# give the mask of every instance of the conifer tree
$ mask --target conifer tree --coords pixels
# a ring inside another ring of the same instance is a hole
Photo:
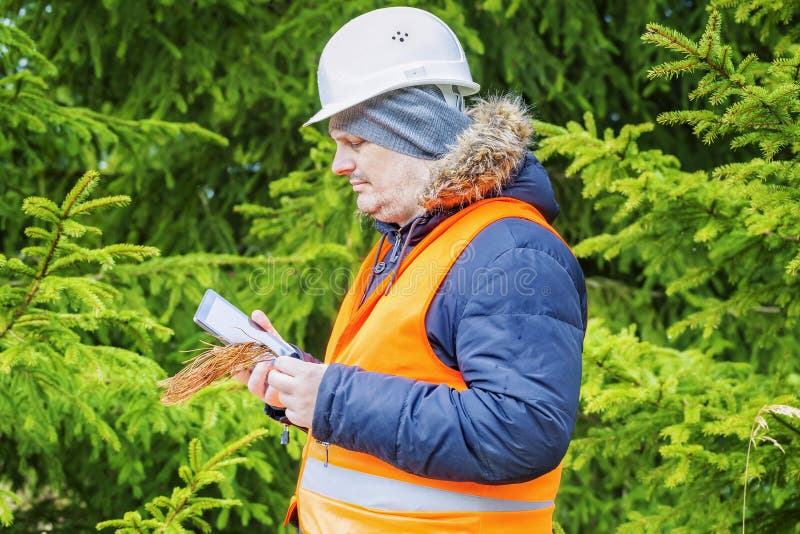
[[[219,448],[232,437],[268,423],[252,397],[227,383],[208,391],[188,406],[167,410],[159,405],[156,382],[166,375],[159,362],[168,354],[176,364],[184,358],[177,349],[198,347],[203,336],[188,320],[179,346],[164,349],[171,330],[164,325],[184,294],[169,293],[165,304],[153,304],[152,298],[188,271],[194,293],[225,279],[218,265],[269,264],[271,259],[199,255],[168,259],[157,265],[120,265],[120,256],[154,254],[156,248],[101,244],[114,241],[114,211],[124,211],[128,196],[114,194],[126,180],[110,175],[104,185],[110,196],[102,201],[95,199],[59,223],[63,207],[44,198],[59,191],[72,200],[76,165],[92,162],[104,165],[120,151],[135,160],[134,152],[160,153],[169,143],[182,142],[184,149],[205,142],[224,144],[226,140],[194,124],[163,121],[157,118],[136,119],[104,106],[105,113],[79,106],[54,81],[59,71],[32,39],[15,24],[16,14],[0,20],[0,103],[0,194],[0,231],[4,255],[0,255],[0,312],[0,379],[7,394],[0,403],[0,521],[21,532],[52,528],[75,531],[91,529],[98,519],[135,507],[141,496],[162,493],[187,441],[200,434],[210,448]],[[217,528],[231,528],[254,519],[266,525],[275,524],[294,480],[290,465],[299,452],[296,443],[286,449],[276,443],[249,454],[251,470],[217,487],[222,497],[242,500],[233,517],[226,509],[210,518]],[[23,233],[30,220],[18,211],[24,199],[25,211],[56,228],[32,228]],[[97,473],[115,483],[102,487],[103,498],[98,498]],[[31,9],[52,12],[53,6],[25,4],[18,16]],[[105,202],[117,207],[98,216],[90,214]],[[87,175],[85,194],[98,180]],[[174,270],[176,276],[160,278],[158,274]],[[37,198],[26,199],[35,190]]]
[[[682,169],[680,160],[659,150],[639,148],[639,138],[655,128],[648,123],[599,132],[591,114],[564,127],[539,122],[541,159],[564,156],[570,161],[565,173],[581,178],[583,193],[597,207],[613,215],[605,231],[581,241],[574,249],[579,256],[621,261],[642,280],[639,295],[662,309],[646,319],[657,323],[655,332],[645,324],[645,334],[665,347],[637,342],[631,330],[616,334],[594,322],[587,343],[582,401],[585,424],[573,446],[569,472],[573,484],[601,479],[600,494],[621,496],[612,500],[595,499],[596,512],[626,518],[622,524],[612,520],[603,525],[623,532],[728,531],[745,521],[755,530],[793,530],[800,526],[797,489],[800,401],[797,395],[798,357],[800,198],[797,194],[798,145],[794,142],[799,107],[797,76],[800,65],[798,53],[763,60],[752,54],[742,56],[733,44],[723,41],[723,14],[712,10],[700,39],[696,42],[677,30],[655,23],[648,25],[642,41],[674,51],[681,57],[652,67],[648,76],[669,78],[704,72],[688,98],[703,105],[698,109],[662,112],[657,122],[666,125],[688,124],[703,144],[726,140],[733,150],[753,145],[759,152],[740,151],[740,160],[691,172]],[[771,442],[781,447],[755,450],[754,421],[766,422],[764,414],[770,413]],[[612,301],[594,298],[594,313],[618,322]],[[581,521],[562,513],[561,522],[576,528]],[[736,513],[743,508],[745,484],[749,489],[742,517]]]
[[[169,484],[168,471],[178,459],[174,452],[192,435],[203,434],[205,442],[218,447],[248,428],[267,424],[245,392],[233,393],[229,383],[205,391],[203,404],[167,410],[158,403],[157,381],[166,375],[152,355],[152,337],[165,339],[172,333],[142,308],[130,309],[121,299],[123,287],[131,281],[113,275],[119,261],[139,261],[158,254],[156,248],[129,244],[100,244],[102,229],[90,223],[95,212],[129,204],[130,197],[117,195],[94,198],[89,196],[99,185],[99,174],[88,171],[59,204],[43,197],[28,197],[22,211],[39,222],[24,229],[32,244],[11,257],[0,256],[0,415],[0,469],[5,487],[1,496],[0,517],[6,526],[16,519],[18,532],[49,522],[55,528],[83,530],[119,506],[133,507],[135,500]],[[253,516],[265,524],[274,524],[276,514],[270,512],[269,482],[274,481],[284,489],[272,497],[275,509],[291,484],[291,476],[279,470],[287,460],[278,448],[249,454],[254,476],[240,477],[253,493],[227,479],[216,479],[224,502],[238,496],[244,521]],[[114,485],[97,480],[99,472],[113,473]],[[226,526],[227,511],[217,517],[217,528]],[[102,485],[103,500],[96,497],[98,483]],[[51,492],[60,498],[52,500],[45,497]]]

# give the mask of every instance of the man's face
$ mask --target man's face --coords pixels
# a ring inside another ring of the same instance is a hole
[[[395,223],[402,225],[424,212],[418,203],[418,197],[429,179],[429,170],[427,161],[390,150],[340,130],[332,129],[329,134],[336,142],[337,148],[332,165],[332,170],[335,174],[348,176],[354,191],[358,194],[357,203],[359,212],[384,222]]]

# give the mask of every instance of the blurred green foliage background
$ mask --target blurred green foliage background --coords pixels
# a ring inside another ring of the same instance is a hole
[[[264,309],[284,337],[320,356],[350,274],[376,236],[368,223],[355,216],[351,188],[328,170],[334,148],[323,125],[298,128],[318,108],[315,73],[318,56],[329,36],[355,15],[396,2],[293,2],[260,0],[4,1],[0,2],[0,254],[35,265],[23,200],[34,195],[60,201],[88,168],[102,172],[101,195],[130,195],[130,204],[86,216],[86,222],[103,230],[80,237],[88,250],[114,243],[135,243],[160,249],[160,257],[134,264],[84,263],[68,272],[74,286],[100,280],[115,290],[101,306],[109,319],[90,318],[99,306],[83,293],[57,289],[35,305],[51,314],[22,327],[16,318],[33,279],[0,269],[0,498],[15,532],[85,531],[172,489],[189,440],[197,436],[209,451],[266,424],[274,433],[247,449],[248,465],[228,468],[225,481],[208,492],[243,502],[208,519],[216,529],[237,532],[254,527],[276,531],[294,484],[302,434],[285,450],[254,398],[231,384],[212,387],[185,406],[164,408],[155,381],[173,372],[205,338],[190,319],[205,287],[213,287],[245,310]],[[798,253],[798,81],[769,62],[781,57],[797,62],[796,6],[753,0],[654,0],[640,4],[606,1],[445,0],[403,3],[429,10],[448,23],[461,40],[483,95],[509,91],[522,94],[540,122],[541,148],[563,211],[555,226],[575,248],[587,276],[592,324],[587,338],[582,409],[557,505],[557,519],[566,532],[726,532],[741,525],[744,481],[750,479],[746,516],[752,529],[798,532],[800,521],[799,421],[764,406],[798,406],[798,269],[790,263]],[[699,40],[715,6],[721,14],[714,54],[723,50],[736,65],[751,53],[759,58],[728,95],[691,96],[714,53],[659,78],[647,76],[656,64],[694,56],[681,47],[641,41],[652,21]],[[712,127],[687,120],[697,134],[716,132],[705,142],[660,114],[676,110],[700,111]],[[771,154],[756,142],[731,149],[731,136],[746,130],[776,134],[778,149]],[[775,124],[732,106],[759,94],[781,115]],[[763,416],[768,428],[754,431],[756,416]],[[73,324],[63,319],[66,313],[85,314]],[[764,440],[766,432],[784,448],[784,453]],[[777,171],[763,171],[770,162],[782,163]],[[110,357],[110,347],[131,352]],[[82,405],[58,392],[69,391]]]

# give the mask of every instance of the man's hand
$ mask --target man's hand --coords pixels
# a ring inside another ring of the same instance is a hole
[[[286,416],[294,424],[300,427],[310,428],[313,418],[320,383],[328,366],[324,364],[305,362],[294,358],[283,356],[276,359],[273,367],[267,378],[270,388],[276,388],[280,402],[286,407]]]
[[[294,358],[284,356],[268,362],[260,362],[251,369],[239,372],[234,378],[241,383],[246,384],[253,395],[275,407],[285,406],[288,419],[297,426],[309,428],[312,422],[319,386],[327,365],[302,361]],[[271,334],[282,339],[262,310],[254,310],[250,318],[260,327]]]
[[[234,379],[248,386],[251,393],[263,401],[267,398],[273,399],[277,396],[271,391],[267,396],[267,377],[272,369],[272,361],[268,362],[261,362],[257,364],[251,369],[244,369],[234,376]],[[257,309],[251,313],[251,320],[265,331],[282,340],[282,338],[263,311]]]

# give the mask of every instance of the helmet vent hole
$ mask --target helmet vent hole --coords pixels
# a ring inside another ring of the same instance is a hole
[[[408,37],[408,33],[397,31],[395,35],[392,36],[392,40],[399,40],[401,43],[405,41]]]

